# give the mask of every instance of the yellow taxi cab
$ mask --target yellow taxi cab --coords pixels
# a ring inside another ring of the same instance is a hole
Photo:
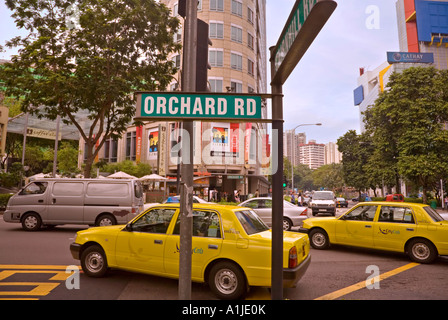
[[[253,210],[249,208],[198,203],[193,205],[192,272],[192,281],[208,283],[211,290],[221,299],[237,299],[243,297],[250,286],[271,287],[271,231]],[[70,245],[72,256],[80,261],[84,273],[93,277],[103,277],[109,268],[114,268],[173,278],[179,278],[180,217],[179,212],[179,204],[164,204],[154,206],[143,212],[126,225],[91,228],[77,232],[75,242]],[[308,235],[284,231],[283,283],[285,287],[293,287],[305,273],[310,263],[310,247]]]
[[[431,263],[440,255],[448,255],[448,223],[433,209],[429,205],[399,202],[365,202],[357,205],[339,217],[326,217],[306,219],[299,231],[308,233],[312,247],[316,249],[326,249],[332,244],[338,244],[362,247],[406,253],[413,261],[420,263]]]

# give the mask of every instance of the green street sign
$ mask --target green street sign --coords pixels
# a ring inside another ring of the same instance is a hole
[[[296,0],[292,10],[276,45],[271,51],[271,62],[274,61],[274,72],[272,76],[272,83],[278,83],[283,84],[293,70],[335,9],[338,4],[333,0]]]
[[[209,93],[158,92],[137,92],[137,102],[136,119],[160,119],[179,120],[188,119],[217,121],[218,120],[240,120],[261,119],[262,115],[261,111],[262,99],[261,95],[245,94],[233,95],[235,94]]]

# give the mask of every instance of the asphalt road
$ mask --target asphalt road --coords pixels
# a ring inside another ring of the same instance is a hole
[[[87,226],[60,226],[53,229],[46,229],[36,232],[27,232],[22,230],[20,224],[6,224],[0,216],[0,298],[56,300],[173,300],[178,298],[177,280],[168,279],[120,271],[111,271],[106,278],[97,279],[88,277],[80,272],[78,289],[73,272],[66,272],[66,265],[79,266],[79,262],[71,257],[69,246],[76,232]],[[399,299],[406,300],[431,300],[448,299],[446,287],[448,283],[448,258],[440,258],[432,265],[413,264],[404,254],[388,253],[371,250],[334,246],[329,250],[322,251],[311,249],[312,261],[307,272],[296,288],[284,289],[284,298],[292,300],[391,300]],[[214,300],[215,298],[206,285],[200,284],[192,284],[192,300]],[[256,288],[251,290],[247,298],[261,300],[270,298],[269,290],[265,288]],[[379,273],[381,280],[371,289],[366,288],[366,281]]]

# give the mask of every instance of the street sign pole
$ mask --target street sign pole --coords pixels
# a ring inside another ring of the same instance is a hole
[[[272,217],[272,246],[271,255],[272,259],[271,272],[271,296],[272,300],[283,300],[283,185],[282,187],[283,178],[283,105],[282,84],[271,84],[271,88],[273,96],[272,101],[272,128],[277,134],[277,154],[273,154],[273,161],[277,161],[277,170],[273,173],[272,180],[272,196],[273,200]],[[275,74],[275,60],[271,58],[271,74]],[[270,47],[271,56],[276,47]]]
[[[182,150],[189,148],[189,152],[182,152],[181,186],[180,229],[180,236],[179,281],[178,294],[180,300],[191,300],[191,273],[192,251],[192,236],[193,214],[192,204],[193,202],[193,143],[190,142],[190,138],[193,137],[193,120],[187,120],[183,122],[183,129],[188,136],[187,138],[182,138]],[[184,47],[182,87],[182,91],[191,92],[196,91],[196,58],[197,36],[197,0],[186,0],[186,13],[184,30]],[[185,159],[188,155],[189,159]]]
[[[277,161],[277,171],[273,173],[272,186],[273,191],[272,220],[272,226],[271,299],[276,300],[283,300],[283,294],[283,188],[282,184],[283,176],[283,93],[282,87],[284,83],[307,50],[335,9],[337,4],[332,0],[296,0],[292,10],[276,45],[270,48],[271,77],[272,103],[272,127],[277,136],[278,154],[273,156],[273,161]]]

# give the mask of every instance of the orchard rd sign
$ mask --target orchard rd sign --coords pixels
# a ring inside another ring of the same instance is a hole
[[[137,103],[136,118],[148,120],[167,119],[173,120],[180,119],[186,119],[205,120],[209,119],[214,121],[231,119],[236,120],[257,120],[262,118],[261,111],[261,103],[262,99],[261,95],[238,95],[206,93],[183,93],[171,92],[167,93],[155,92],[137,92]]]

